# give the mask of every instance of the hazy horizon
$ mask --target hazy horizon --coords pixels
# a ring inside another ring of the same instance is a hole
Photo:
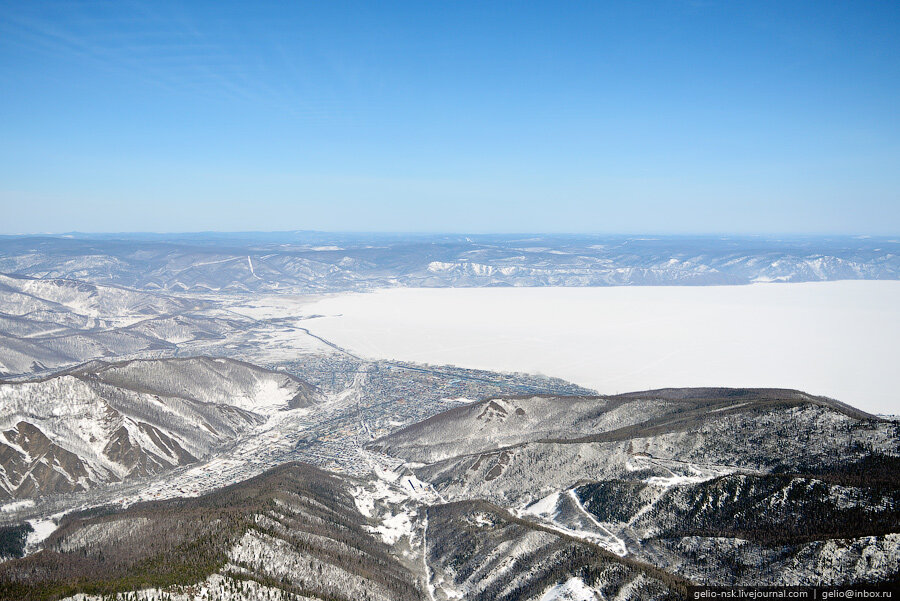
[[[493,230],[471,231],[433,230],[346,230],[292,229],[246,230],[226,230],[142,231],[138,230],[128,231],[43,231],[0,233],[0,237],[25,237],[48,236],[54,237],[99,236],[169,236],[244,235],[315,234],[393,236],[548,236],[571,237],[629,237],[652,236],[679,238],[715,238],[719,237],[740,238],[818,238],[885,239],[900,236],[900,230],[894,232],[873,234],[861,232],[818,232],[772,231],[762,232],[716,231],[673,232],[663,231],[548,231],[511,231]]]

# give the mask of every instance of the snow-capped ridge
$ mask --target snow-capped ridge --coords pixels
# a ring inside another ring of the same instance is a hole
[[[159,473],[206,457],[217,448],[261,424],[274,412],[305,406],[318,401],[316,388],[294,377],[230,359],[199,357],[110,363],[95,361],[52,377],[23,382],[0,384],[0,450],[4,450],[0,486],[0,497],[19,498],[83,490],[109,482]]]

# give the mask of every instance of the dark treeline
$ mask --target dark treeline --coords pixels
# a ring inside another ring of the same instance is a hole
[[[15,558],[22,557],[25,547],[26,540],[29,533],[33,532],[32,526],[27,523],[14,526],[0,527],[0,558]]]
[[[366,533],[345,482],[316,468],[300,464],[286,464],[255,478],[202,497],[141,504],[120,512],[101,511],[66,519],[38,554],[0,564],[0,600],[52,600],[79,593],[110,595],[147,588],[193,585],[220,571],[226,563],[228,551],[250,530],[277,537],[317,565],[334,565],[369,584],[370,589],[383,591],[379,597],[408,601],[421,599],[417,580],[391,556],[389,548]],[[230,578],[252,579],[290,594],[300,594],[336,601],[351,601],[351,597],[341,594],[341,584],[311,579],[276,578],[247,570]],[[259,522],[260,515],[272,517],[268,526]]]
[[[769,546],[799,544],[817,540],[883,535],[895,532],[900,524],[900,488],[891,483],[899,477],[891,471],[898,462],[895,458],[873,457],[830,473],[823,479],[793,474],[739,475],[725,476],[687,487],[676,487],[665,491],[652,508],[645,512],[641,519],[660,528],[660,538],[695,536],[740,538]],[[577,491],[586,508],[601,521],[628,521],[642,505],[638,500],[638,494],[646,485],[633,482],[610,481],[583,486]],[[870,482],[872,486],[846,486],[850,482]],[[841,480],[842,485],[828,480]],[[882,470],[870,470],[872,465]]]

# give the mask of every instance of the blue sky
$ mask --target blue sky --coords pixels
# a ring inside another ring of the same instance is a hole
[[[1,2],[0,10],[0,233],[85,231],[318,230],[390,231],[667,233],[823,233],[897,234],[900,220],[900,2],[379,2],[371,3],[213,2]]]

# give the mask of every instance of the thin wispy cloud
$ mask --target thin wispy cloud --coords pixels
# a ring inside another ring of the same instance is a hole
[[[895,107],[900,88],[900,44],[893,27],[900,9],[886,4],[851,10],[841,4],[823,3],[812,18],[804,6],[767,4],[625,3],[393,3],[387,5],[323,2],[129,2],[0,3],[0,178],[6,182],[0,203],[7,206],[42,197],[59,206],[77,203],[86,210],[56,213],[89,220],[124,202],[158,209],[174,224],[189,219],[203,228],[212,206],[225,206],[218,222],[239,227],[262,214],[278,229],[287,221],[306,228],[331,228],[339,222],[351,229],[395,229],[401,221],[416,230],[465,229],[481,219],[484,230],[625,231],[882,233],[897,226],[898,124]],[[247,208],[251,202],[267,204],[263,213]],[[60,229],[98,229],[93,222]]]
[[[327,107],[310,105],[316,101],[303,96],[291,82],[303,77],[295,67],[290,69],[293,78],[263,72],[274,68],[264,61],[238,53],[261,40],[223,39],[223,34],[211,35],[186,12],[176,7],[139,2],[115,3],[108,13],[94,3],[57,5],[54,9],[45,4],[38,11],[24,4],[4,11],[0,24],[3,40],[0,45],[15,46],[19,53],[39,53],[60,62],[83,63],[172,92],[204,96],[213,99],[223,96],[266,106],[294,117],[321,118],[328,114]],[[63,26],[58,17],[62,11],[70,17]],[[285,85],[273,86],[268,81],[281,80]]]

